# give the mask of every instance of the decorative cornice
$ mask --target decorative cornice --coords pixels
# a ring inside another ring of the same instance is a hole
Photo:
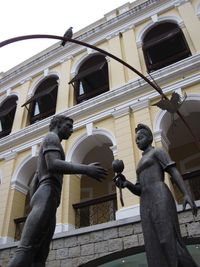
[[[129,106],[125,106],[125,107],[114,109],[113,113],[112,111],[112,116],[115,118],[119,118],[123,116],[128,115],[130,112],[130,107]]]
[[[129,107],[131,108],[133,112],[143,109],[149,107],[149,101],[150,103],[149,99],[142,99],[141,101],[139,97],[138,100],[138,101]]]
[[[188,2],[188,0],[176,0],[174,4],[175,7],[177,7]]]
[[[7,161],[11,160],[16,158],[17,154],[16,152],[11,150],[12,151],[7,152],[9,153],[4,154],[4,160]]]

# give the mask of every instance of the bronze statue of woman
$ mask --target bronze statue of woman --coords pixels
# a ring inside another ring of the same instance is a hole
[[[167,172],[183,194],[183,208],[185,208],[188,203],[191,206],[193,214],[197,216],[197,209],[195,204],[188,193],[182,178],[173,161],[172,161],[167,153],[162,148],[155,148],[152,146],[153,136],[149,127],[143,124],[139,124],[135,130],[136,134],[136,143],[139,149],[143,151],[142,156],[137,167],[137,180],[136,185],[125,179],[123,174],[118,173],[114,179],[117,186],[123,188],[127,188],[134,194],[140,196],[140,213],[145,245],[146,254],[149,267],[198,267],[189,253],[182,239],[180,231],[176,207],[174,199],[168,187],[164,182],[164,173]]]

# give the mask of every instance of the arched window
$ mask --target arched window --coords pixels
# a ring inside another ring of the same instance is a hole
[[[108,68],[107,62],[104,56],[100,55],[96,55],[91,57],[83,63],[79,69],[78,74],[68,83],[72,83],[73,86],[75,90],[75,94],[77,103],[79,103],[88,99],[92,98],[109,90]]]
[[[8,96],[5,101],[0,105],[0,138],[10,134],[10,131],[11,133],[13,123],[16,110],[17,104],[17,100],[18,100],[17,96]]]
[[[36,122],[37,121],[41,120],[54,114],[56,109],[57,94],[58,86],[58,77],[54,76],[51,76],[42,81],[37,88],[33,97],[32,97],[25,103],[21,106],[26,106],[30,104],[28,108],[27,108],[29,112],[29,116],[30,124],[32,124]]]
[[[148,72],[154,71],[161,68],[174,63],[187,57],[191,56],[191,53],[185,38],[182,31],[178,25],[174,23],[170,22],[166,22],[164,23],[160,23],[156,25],[148,31],[144,37],[143,42],[143,51],[146,64]]]

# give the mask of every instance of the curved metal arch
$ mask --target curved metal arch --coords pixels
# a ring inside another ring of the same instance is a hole
[[[51,39],[55,39],[73,43],[87,47],[88,47],[108,56],[112,58],[125,66],[134,72],[144,80],[152,87],[161,95],[163,99],[167,99],[168,101],[168,97],[164,94],[162,90],[156,83],[152,82],[145,76],[136,69],[121,59],[114,55],[102,49],[81,41],[64,37],[62,36],[50,35],[39,34],[35,35],[30,35],[15,37],[4,41],[0,43],[0,48],[14,42],[30,39],[46,38]],[[194,139],[195,143],[197,146],[200,151],[200,144],[199,140],[195,135],[185,119],[182,115],[178,109],[177,114],[179,116]]]
[[[51,35],[39,34],[35,34],[37,35],[28,35],[16,37],[9,39],[6,40],[0,43],[0,48],[9,44],[20,41],[24,40],[33,39],[38,39],[43,38],[61,40],[73,43],[87,47],[95,50],[110,57],[119,62],[125,66],[130,69],[143,79],[160,94],[165,98],[167,98],[163,93],[161,89],[162,88],[160,88],[152,82],[145,76],[136,69],[121,59],[114,55],[102,49],[76,39],[72,39],[61,36]]]

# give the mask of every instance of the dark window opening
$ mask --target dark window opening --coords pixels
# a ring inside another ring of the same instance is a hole
[[[43,119],[55,114],[56,108],[57,95],[58,87],[58,78],[56,77],[49,77],[40,84],[35,92],[34,96],[30,98],[27,102],[22,105],[24,106],[28,106],[26,105],[30,104],[28,108],[27,108],[29,112],[29,116],[30,124],[32,124]]]
[[[154,71],[161,68],[174,63],[190,56],[191,56],[191,53],[185,38],[182,31],[176,23],[167,23],[161,23],[152,28],[145,36],[143,42],[143,51],[146,64],[148,72]]]
[[[13,123],[16,110],[17,104],[17,100],[18,100],[17,96],[9,96],[2,104],[0,107],[0,138],[1,138],[10,134],[10,131],[11,133]]]
[[[84,62],[80,68],[78,74],[68,83],[72,83],[73,86],[75,90],[76,102],[79,103],[94,97],[103,93],[109,90],[108,68],[107,62],[104,56],[100,55],[97,55],[90,58],[86,61]]]

